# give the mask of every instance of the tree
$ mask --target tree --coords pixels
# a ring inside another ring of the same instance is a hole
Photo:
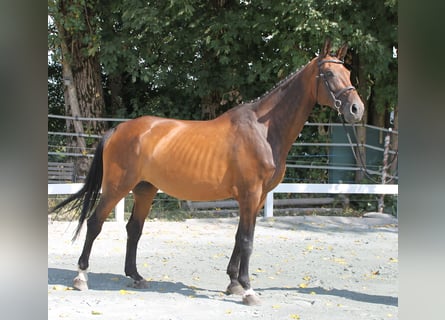
[[[53,52],[52,58],[62,64],[62,74],[65,86],[65,100],[66,114],[74,116],[93,117],[100,117],[105,107],[102,86],[100,61],[97,52],[99,47],[97,15],[94,8],[98,1],[90,0],[52,0],[48,3],[49,14],[54,24],[49,26],[52,30],[49,34]],[[98,121],[91,121],[84,127],[80,121],[70,120],[66,122],[68,131],[75,131],[78,135],[72,147],[86,155],[88,146],[82,135],[86,133],[104,133],[105,124]],[[88,170],[89,164],[87,157],[82,157],[76,160],[77,176],[84,176]]]

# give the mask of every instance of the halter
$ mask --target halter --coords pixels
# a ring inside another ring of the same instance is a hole
[[[342,104],[341,100],[338,99],[342,94],[350,90],[356,90],[356,88],[355,87],[351,85],[339,90],[339,91],[335,92],[332,90],[327,78],[326,79],[326,75],[321,72],[320,68],[322,64],[327,63],[331,63],[344,64],[344,62],[340,60],[323,60],[319,62],[318,61],[319,74],[317,77],[317,91],[318,89],[318,78],[322,78],[334,102],[334,106],[336,109],[339,115],[341,115],[340,108]],[[318,96],[318,90],[317,92],[317,98]]]

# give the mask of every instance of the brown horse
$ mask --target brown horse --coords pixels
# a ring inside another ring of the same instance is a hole
[[[261,98],[235,107],[213,120],[205,121],[186,121],[146,116],[123,123],[108,132],[97,147],[93,161],[85,183],[81,190],[58,205],[51,211],[57,211],[69,203],[71,209],[82,208],[75,237],[79,234],[83,222],[87,219],[87,232],[83,250],[78,262],[79,274],[74,280],[74,287],[80,290],[87,289],[87,271],[92,244],[100,232],[104,221],[116,204],[132,190],[134,197],[134,207],[126,227],[128,235],[125,264],[125,274],[133,279],[135,288],[146,286],[144,278],[137,272],[136,261],[137,244],[154,197],[159,189],[176,198],[200,201],[233,198],[239,202],[239,222],[234,249],[226,271],[231,280],[226,292],[243,295],[243,302],[250,305],[260,303],[251,287],[249,277],[249,260],[252,252],[256,217],[264,203],[267,193],[281,182],[285,172],[285,161],[292,144],[298,136],[315,104],[329,105],[343,115],[346,121],[351,123],[361,120],[364,110],[364,105],[350,81],[350,73],[344,66],[342,61],[347,51],[347,46],[340,47],[335,57],[330,55],[331,42],[327,40],[321,53],[300,70],[290,76]],[[99,197],[100,187],[103,194]]]

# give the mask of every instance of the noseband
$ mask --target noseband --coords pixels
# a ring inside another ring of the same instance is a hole
[[[318,62],[319,74],[317,77],[317,91],[318,89],[318,78],[322,78],[328,91],[330,94],[334,102],[334,106],[336,109],[339,115],[341,115],[340,108],[342,104],[341,100],[338,99],[342,94],[350,90],[355,90],[357,89],[353,86],[348,86],[336,92],[333,91],[325,74],[322,73],[320,69],[321,65],[325,63],[331,63],[344,64],[344,62],[340,60],[325,60]],[[318,94],[317,92],[317,96],[318,98]]]

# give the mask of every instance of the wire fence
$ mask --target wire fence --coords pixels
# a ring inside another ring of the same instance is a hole
[[[353,140],[354,146],[346,141],[342,141],[335,136],[345,136],[342,123],[313,123],[307,122],[304,128],[315,127],[329,128],[331,138],[327,141],[308,142],[296,140],[286,161],[286,165],[290,174],[285,177],[285,182],[315,182],[301,177],[296,174],[292,174],[292,170],[307,170],[318,171],[329,177],[329,182],[353,182],[353,175],[358,171],[364,171],[363,165],[357,163],[353,157],[352,148],[362,147],[367,154],[366,158],[372,160],[366,162],[366,173],[375,175],[380,179],[384,176],[387,180],[398,182],[397,172],[388,167],[397,167],[397,151],[387,147],[385,149],[384,141],[387,136],[392,142],[398,135],[398,131],[387,128],[382,128],[370,125],[357,125],[367,129],[367,137],[374,137],[372,141],[368,138],[366,143],[361,143]],[[87,147],[81,152],[80,147],[48,143],[48,156],[61,158],[68,157],[94,157],[95,147]],[[47,115],[51,119],[68,120],[86,122],[91,121],[124,122],[132,119],[118,118],[99,118],[77,117],[57,115]],[[102,135],[84,133],[48,131],[48,140],[51,141],[50,137],[68,138],[81,137],[99,141]],[[346,124],[344,128],[352,128],[352,124]],[[390,164],[384,163],[385,156]]]

